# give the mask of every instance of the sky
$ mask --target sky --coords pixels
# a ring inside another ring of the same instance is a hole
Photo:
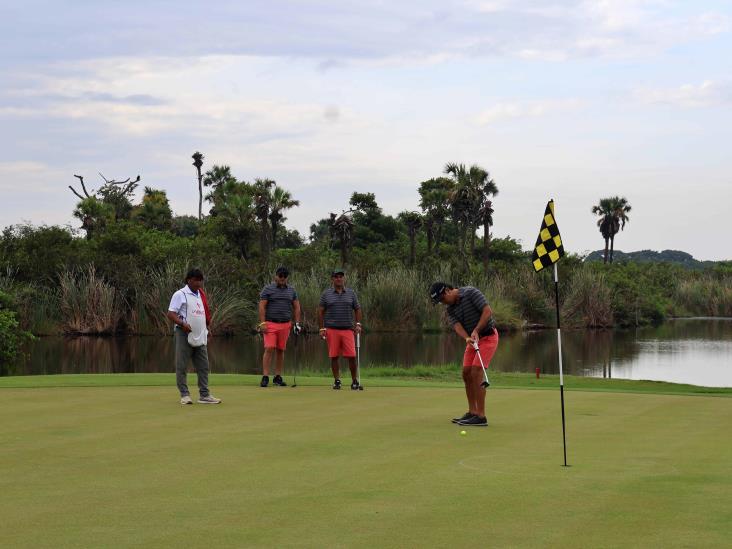
[[[302,204],[288,213],[287,225],[308,236],[310,223],[346,209],[351,192],[372,192],[386,214],[418,209],[418,183],[441,175],[446,162],[476,164],[488,170],[500,190],[494,201],[494,236],[517,238],[526,250],[533,247],[547,200],[554,198],[558,223],[567,251],[584,253],[604,247],[591,208],[603,197],[620,195],[631,203],[630,221],[616,238],[616,250],[681,249],[702,260],[732,259],[729,231],[732,173],[732,12],[731,2],[654,0],[552,1],[473,0],[311,1],[72,1],[0,0],[0,228],[16,223],[80,225],[71,215],[77,200],[68,187],[79,173],[93,189],[102,183],[99,173],[112,180],[141,176],[137,199],[145,186],[166,190],[175,214],[198,215],[198,186],[190,154],[202,151],[206,168],[223,163],[238,179],[273,178]]]

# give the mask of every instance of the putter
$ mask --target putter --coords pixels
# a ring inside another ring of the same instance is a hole
[[[356,333],[356,340],[357,362],[357,374],[358,390],[363,391],[363,387],[361,383],[360,376],[360,333]]]
[[[294,363],[295,361],[293,372],[293,382],[291,386],[293,388],[297,387],[296,376],[299,364],[298,346],[299,334],[294,332],[294,352],[295,358]]]
[[[475,340],[472,345],[476,351],[480,363],[483,370],[484,376],[484,380],[481,384],[482,387],[486,388],[490,386],[490,382],[487,375],[487,371],[485,367],[481,356],[479,352],[479,348],[478,344]]]

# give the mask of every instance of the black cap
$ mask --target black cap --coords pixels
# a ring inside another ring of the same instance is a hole
[[[279,266],[276,270],[275,274],[279,276],[288,277],[289,275],[289,271],[286,267],[282,266]]]
[[[434,282],[431,286],[429,291],[431,299],[434,305],[440,302],[441,297],[447,289],[448,285],[444,282],[438,282]]]
[[[332,271],[331,276],[334,276],[338,274],[345,275],[345,271],[341,268],[337,268]]]

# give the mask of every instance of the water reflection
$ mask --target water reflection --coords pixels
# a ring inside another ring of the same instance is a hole
[[[645,379],[713,386],[732,386],[732,319],[684,319],[669,322],[661,326],[627,331],[565,331],[562,335],[565,373],[585,376],[632,379]],[[38,339],[26,349],[27,358],[2,371],[0,375],[21,375],[87,373],[173,372],[173,345],[170,337],[98,338],[68,338],[51,337]],[[362,367],[367,368],[369,364],[392,365],[408,368],[415,364],[460,364],[463,348],[461,341],[452,334],[367,334],[362,339]],[[533,372],[537,369],[546,374],[558,374],[555,330],[503,334],[491,368],[498,371]],[[211,339],[209,348],[212,370],[219,373],[257,373],[261,371],[261,338],[243,337]],[[328,362],[325,344],[316,336],[300,338],[297,353],[292,347],[288,350],[286,370],[291,373],[296,357],[301,369],[328,369]]]

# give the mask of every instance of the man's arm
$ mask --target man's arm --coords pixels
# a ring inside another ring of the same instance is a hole
[[[471,336],[474,341],[478,341],[479,335],[488,323],[492,316],[492,311],[489,305],[486,304],[483,308],[479,321]]]
[[[297,299],[293,301],[293,311],[295,322],[299,324],[301,319],[301,308],[299,300],[297,300]]]
[[[460,322],[456,322],[453,326],[453,328],[457,335],[467,342],[470,342],[471,340],[466,331]]]
[[[324,337],[325,333],[324,320],[325,309],[326,308],[321,305],[318,309],[319,327],[319,333],[321,337]]]
[[[361,323],[362,317],[362,311],[360,307],[356,309],[355,310],[355,316],[356,324],[355,331],[356,333],[360,333],[362,329]]]
[[[265,315],[266,317],[266,308],[268,301],[263,299],[259,301],[258,308],[258,312],[259,322],[256,329],[260,330],[266,326]]]
[[[179,326],[187,333],[191,333],[192,329],[190,325],[178,317],[178,314],[174,311],[168,311],[167,316],[174,324]]]

